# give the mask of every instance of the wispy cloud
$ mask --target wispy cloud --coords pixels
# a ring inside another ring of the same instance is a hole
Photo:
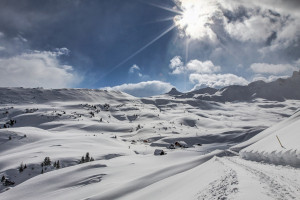
[[[137,65],[135,63],[133,66],[129,68],[128,73],[135,76],[139,77],[139,79],[144,81],[149,80],[150,76],[142,73],[142,69]]]
[[[133,73],[141,71],[140,70],[140,69],[135,63],[131,68],[130,66],[129,73],[133,74]]]

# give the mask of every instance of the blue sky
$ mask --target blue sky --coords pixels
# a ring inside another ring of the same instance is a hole
[[[280,77],[291,75],[292,71],[299,70],[300,64],[300,20],[300,3],[296,0],[262,0],[258,1],[234,0],[223,1],[219,0],[103,0],[67,0],[63,1],[55,0],[1,0],[0,5],[0,66],[2,73],[7,75],[0,80],[1,87],[90,88],[118,89],[137,96],[148,96],[166,92],[174,86],[182,92],[209,86],[218,88],[234,84],[244,85],[256,80],[270,81]]]

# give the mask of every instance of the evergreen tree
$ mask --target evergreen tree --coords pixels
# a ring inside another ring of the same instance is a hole
[[[57,164],[56,162],[56,160],[53,165],[56,169]]]
[[[21,163],[19,167],[19,172],[23,172],[24,168],[23,163]]]
[[[90,161],[94,161],[94,159],[95,158],[91,157]]]
[[[90,160],[89,152],[87,152],[85,158],[85,162],[89,162]]]
[[[6,179],[4,175],[3,175],[1,179],[1,182],[4,182]]]
[[[27,167],[26,163],[24,166],[24,169],[28,168]]]
[[[51,162],[50,157],[45,157],[44,161],[44,165],[47,166],[47,165],[51,165]]]
[[[41,174],[45,173],[44,172],[43,168],[41,171]]]
[[[84,156],[82,156],[80,163],[84,163],[85,161]]]
[[[58,159],[56,166],[57,169],[61,168],[60,167],[60,163]]]

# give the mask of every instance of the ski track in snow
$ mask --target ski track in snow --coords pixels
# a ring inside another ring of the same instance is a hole
[[[199,195],[198,200],[209,200],[220,199],[224,200],[227,199],[232,199],[234,196],[238,191],[237,184],[238,186],[237,172],[229,168],[224,170],[224,175],[220,179],[216,180],[209,184],[209,186],[204,190],[200,192],[200,197]],[[220,161],[219,160],[218,157],[216,160]]]
[[[259,182],[264,193],[272,199],[285,200],[295,199],[299,199],[300,193],[299,175],[295,177],[289,176],[285,176],[283,169],[289,171],[294,171],[295,175],[299,174],[299,170],[294,168],[288,167],[277,166],[266,164],[257,163],[252,161],[246,161],[239,158],[231,157],[224,157],[220,158],[215,159],[224,165],[224,176],[221,177],[221,179],[213,181],[205,190],[201,191],[198,200],[227,199],[235,199],[235,194],[239,192],[240,183],[239,178],[243,175],[247,177],[247,179],[254,179],[254,181]]]

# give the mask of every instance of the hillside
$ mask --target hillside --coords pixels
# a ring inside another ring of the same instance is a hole
[[[0,199],[12,200],[19,199],[98,199],[233,199],[294,199],[300,195],[300,181],[298,163],[289,162],[299,157],[298,133],[300,100],[270,101],[259,98],[243,102],[220,102],[200,100],[192,97],[178,98],[169,94],[146,98],[136,98],[120,92],[96,90],[74,89],[44,90],[46,89],[0,88],[0,176],[5,178],[0,186]],[[277,134],[286,149],[281,149],[273,134]],[[266,163],[252,162],[254,161],[265,161]]]

